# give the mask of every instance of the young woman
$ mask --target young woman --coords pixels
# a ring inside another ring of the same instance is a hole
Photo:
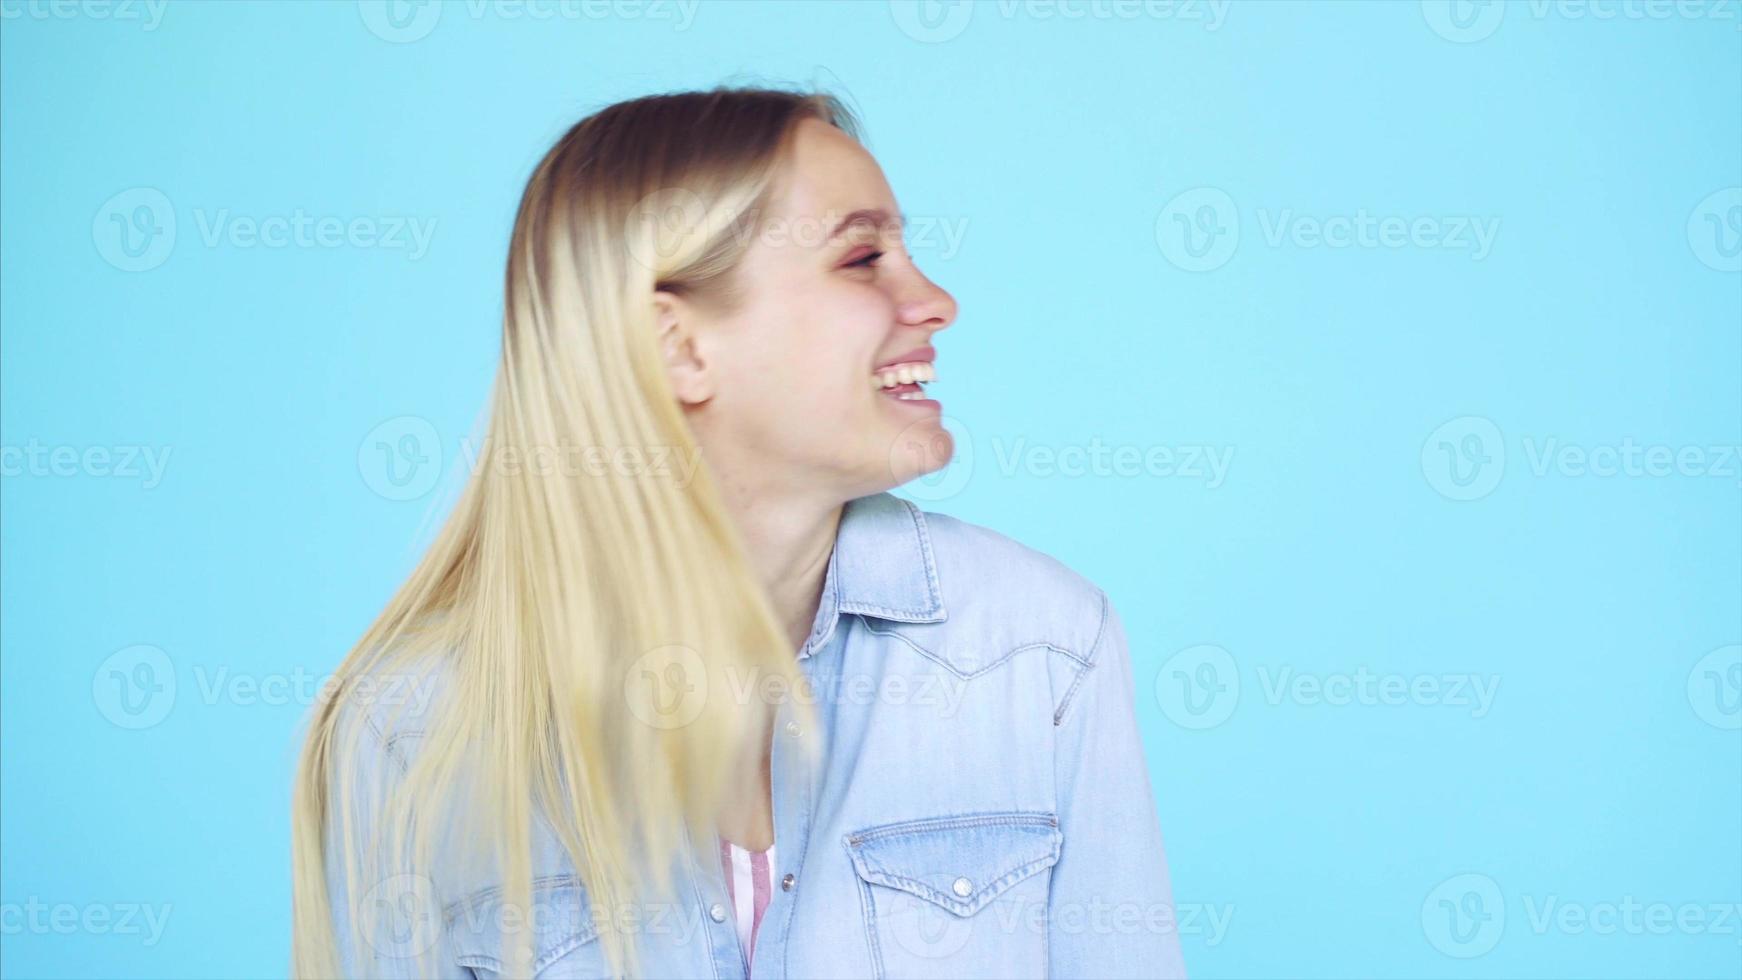
[[[439,538],[339,670],[333,694],[315,713],[297,779],[294,808],[294,971],[297,976],[785,977],[1169,977],[1183,975],[1158,822],[1135,721],[1132,672],[1121,622],[1101,590],[1055,561],[988,530],[918,509],[884,491],[945,465],[954,447],[925,386],[934,379],[935,339],[956,318],[956,303],[903,250],[898,203],[846,110],[830,96],[728,88],[616,104],[574,125],[543,158],[526,187],[510,241],[502,352],[483,456]]]

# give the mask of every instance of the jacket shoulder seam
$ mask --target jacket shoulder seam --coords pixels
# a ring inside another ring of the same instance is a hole
[[[398,766],[401,775],[409,774],[409,761],[399,744],[402,740],[421,735],[422,731],[397,732],[390,738],[381,729],[372,712],[365,710],[362,715],[362,721],[379,750],[394,764]]]
[[[1082,656],[1058,644],[1045,640],[1021,642],[1012,645],[1002,654],[971,671],[965,671],[944,657],[907,635],[903,630],[882,628],[864,621],[864,628],[874,635],[898,640],[925,658],[932,661],[956,676],[966,680],[986,674],[1002,666],[1018,654],[1031,650],[1044,649],[1063,656],[1086,669],[1089,664]]]
[[[1088,659],[1076,661],[1082,665],[1055,712],[1053,722],[1056,727],[1062,725],[1066,714],[1074,702],[1075,696],[1083,681],[1097,665],[1101,642],[1106,630],[1110,603],[1105,592],[1097,589],[1101,602],[1100,616],[1095,638],[1089,648]]]

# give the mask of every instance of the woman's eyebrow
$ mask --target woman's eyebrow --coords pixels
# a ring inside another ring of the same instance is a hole
[[[890,221],[890,215],[886,210],[879,208],[869,208],[856,210],[847,215],[830,233],[828,237],[832,239],[848,227],[859,222],[865,222],[881,227]],[[898,228],[904,227],[906,222],[905,215],[898,215],[895,220]]]

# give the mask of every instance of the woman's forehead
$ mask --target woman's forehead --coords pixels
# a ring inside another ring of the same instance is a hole
[[[771,216],[785,219],[828,220],[831,228],[854,213],[882,211],[889,215],[898,215],[892,193],[878,163],[856,140],[826,123],[808,119],[800,122],[787,164],[770,203]]]

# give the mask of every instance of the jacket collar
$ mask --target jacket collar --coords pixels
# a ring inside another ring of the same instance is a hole
[[[815,623],[809,639],[797,655],[803,660],[829,640],[842,614],[858,614],[896,622],[933,623],[947,619],[929,534],[923,513],[913,504],[887,493],[880,493],[846,502],[827,570]]]

